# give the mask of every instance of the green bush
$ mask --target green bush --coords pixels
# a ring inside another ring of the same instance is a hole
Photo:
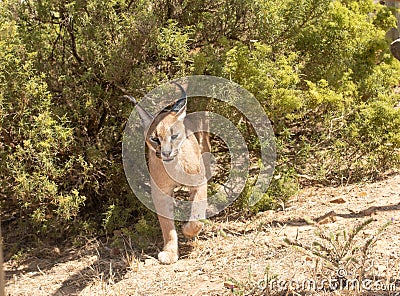
[[[86,197],[79,192],[79,187],[74,187],[64,182],[73,172],[74,159],[70,156],[71,146],[74,142],[73,132],[66,117],[57,116],[53,111],[52,97],[45,81],[45,75],[37,72],[34,67],[32,62],[36,55],[35,53],[27,53],[19,38],[14,22],[2,23],[1,31],[2,35],[7,35],[7,41],[0,42],[2,63],[1,90],[1,122],[4,144],[1,148],[2,165],[2,191],[8,198],[3,202],[5,207],[18,207],[23,215],[29,215],[33,223],[41,228],[46,226],[46,221],[51,221],[56,217],[67,221],[76,215],[84,204]]]

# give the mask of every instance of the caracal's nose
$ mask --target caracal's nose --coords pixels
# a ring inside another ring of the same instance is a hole
[[[167,158],[171,156],[172,151],[162,151],[162,155]]]

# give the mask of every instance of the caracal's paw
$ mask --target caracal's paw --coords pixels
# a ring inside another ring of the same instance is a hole
[[[201,230],[203,227],[204,223],[199,221],[189,221],[189,222],[185,224],[182,228],[183,234],[188,238],[192,238],[198,235]]]
[[[158,254],[158,258],[160,262],[160,263],[165,264],[170,264],[174,263],[178,260],[178,256],[179,257],[177,252],[169,251],[163,251]]]

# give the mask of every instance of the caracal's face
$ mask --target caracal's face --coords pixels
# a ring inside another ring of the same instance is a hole
[[[176,112],[163,112],[156,117],[148,130],[146,137],[146,143],[151,150],[155,151],[157,157],[163,160],[163,162],[170,162],[174,160],[178,154],[181,146],[183,142],[186,138],[186,133],[185,126],[183,121],[186,114],[180,114]]]

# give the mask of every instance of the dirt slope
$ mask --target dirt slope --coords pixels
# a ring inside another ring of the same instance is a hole
[[[224,222],[214,222],[207,226],[202,236],[194,241],[185,241],[181,238],[181,259],[175,264],[168,266],[161,265],[153,258],[145,254],[133,256],[129,251],[110,249],[98,241],[89,241],[84,248],[69,250],[46,250],[37,258],[32,258],[17,266],[12,262],[6,263],[6,290],[9,295],[215,295],[270,295],[356,295],[355,289],[343,288],[333,291],[322,291],[318,283],[324,278],[332,280],[332,273],[323,261],[290,246],[283,242],[285,237],[309,246],[316,238],[315,227],[306,223],[304,218],[309,217],[332,231],[350,229],[369,218],[375,219],[358,236],[360,246],[383,225],[388,221],[392,222],[373,246],[369,248],[369,254],[364,265],[368,280],[358,295],[400,295],[400,174],[395,174],[380,182],[344,186],[337,188],[306,188],[292,198],[283,211],[261,213],[249,221],[234,220],[228,217]],[[300,289],[305,280],[314,280],[317,284],[314,288]],[[357,278],[354,270],[344,270],[347,279]],[[276,276],[275,280],[266,284],[270,276]],[[281,284],[274,286],[278,279]]]

